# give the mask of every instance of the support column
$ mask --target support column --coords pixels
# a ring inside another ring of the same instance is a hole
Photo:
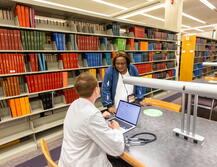
[[[165,0],[165,28],[168,29],[175,31],[180,32],[181,28],[182,20],[183,2],[183,0]]]

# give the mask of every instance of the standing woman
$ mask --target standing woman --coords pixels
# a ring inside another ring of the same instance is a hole
[[[142,87],[136,86],[131,85],[123,83],[123,79],[126,77],[131,76],[138,76],[138,72],[135,66],[131,64],[130,63],[130,59],[128,55],[124,52],[120,51],[122,52],[117,52],[116,56],[113,58],[112,65],[106,71],[102,85],[102,90],[101,94],[102,103],[104,107],[107,107],[109,112],[115,113],[118,106],[120,100],[129,101],[134,101],[135,99],[138,100],[140,105],[145,105],[145,101],[142,101],[143,99]]]

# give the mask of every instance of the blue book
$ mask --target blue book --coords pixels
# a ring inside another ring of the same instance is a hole
[[[59,51],[58,47],[59,49],[59,42],[58,37],[58,33],[53,33],[52,35],[53,41],[55,41],[57,51],[58,49]]]
[[[43,71],[43,65],[42,61],[41,56],[40,54],[37,54],[38,58],[39,66],[39,70],[42,71]]]
[[[57,33],[58,35],[57,34],[58,38],[58,44],[59,42],[58,50],[63,50],[62,47],[63,49],[62,42],[63,44],[62,35],[63,34]]]
[[[41,57],[43,68],[43,70],[47,70],[46,67],[45,57],[44,53],[41,53]]]

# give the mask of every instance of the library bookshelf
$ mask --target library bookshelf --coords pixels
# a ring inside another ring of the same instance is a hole
[[[192,81],[193,79],[200,78],[200,77],[208,75],[214,72],[217,69],[214,67],[206,67],[201,64],[204,62],[216,62],[217,60],[217,40],[193,35],[191,36],[183,36],[182,39],[181,64],[180,62],[180,80],[183,81]]]
[[[9,8],[0,9],[0,17],[1,21],[0,28],[0,121],[0,127],[1,131],[0,136],[0,163],[13,157],[13,156],[37,149],[39,139],[44,138],[49,141],[62,138],[62,128],[63,122],[66,112],[72,101],[78,98],[73,85],[76,76],[85,71],[89,71],[93,73],[101,84],[106,70],[111,64],[112,58],[116,52],[121,50],[128,53],[132,62],[137,68],[139,73],[139,77],[145,77],[176,80],[177,64],[177,41],[176,32],[147,26],[134,24],[109,18],[100,18],[93,16],[88,16],[78,13],[74,16],[83,16],[78,18],[68,19],[62,16],[62,20],[56,21],[59,15],[43,19],[44,12],[39,9],[48,9],[45,7],[40,7],[37,11],[37,6],[25,4],[17,4],[11,1],[10,6],[13,10]],[[162,90],[145,88],[144,87],[143,92],[145,96],[150,96]],[[103,109],[99,101],[95,104],[99,109]]]

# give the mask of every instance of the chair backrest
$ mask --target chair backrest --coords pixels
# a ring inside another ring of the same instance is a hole
[[[57,165],[52,159],[50,155],[49,149],[47,143],[44,139],[41,139],[40,142],[41,149],[43,153],[45,158],[46,158],[48,166],[49,167],[59,167]]]

